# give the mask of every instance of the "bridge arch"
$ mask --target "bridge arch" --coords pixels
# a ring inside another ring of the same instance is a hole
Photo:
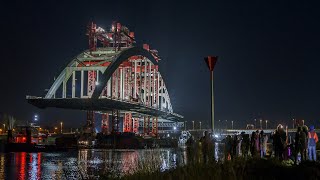
[[[112,75],[121,64],[129,58],[133,56],[137,56],[140,55],[145,57],[149,59],[154,65],[158,65],[158,63],[150,52],[140,47],[133,47],[123,51],[117,56],[107,68],[102,75],[101,80],[101,87],[100,85],[96,87],[93,93],[91,98],[96,99],[98,99],[102,92],[108,81],[111,77]]]
[[[126,49],[121,51],[114,53],[112,57],[109,57],[110,64],[107,66],[95,66],[97,65],[89,66],[83,66],[79,67],[83,62],[84,57],[90,57],[90,52],[87,50],[81,53],[70,61],[70,62],[67,66],[60,74],[55,80],[46,95],[45,99],[55,98],[55,94],[59,87],[66,88],[68,80],[71,78],[73,71],[81,69],[87,71],[85,70],[95,71],[99,71],[103,74],[99,78],[99,85],[95,87],[91,95],[86,98],[96,99],[100,98],[109,80],[115,72],[120,66],[120,65],[131,57],[136,56],[141,56],[145,58],[154,65],[158,65],[158,63],[154,56],[147,50],[141,47],[134,47]],[[160,108],[162,108],[172,111],[172,107],[168,91],[162,78],[158,92],[159,99],[165,99],[158,102]],[[139,95],[145,94],[145,89],[142,88],[143,93]],[[159,75],[161,78],[161,74],[159,71]],[[65,96],[61,98],[67,98]]]

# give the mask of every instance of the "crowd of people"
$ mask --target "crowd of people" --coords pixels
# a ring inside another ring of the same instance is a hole
[[[239,135],[234,135],[233,139],[230,135],[224,140],[225,146],[225,153],[227,159],[232,159],[238,156],[248,157],[249,153],[253,157],[269,157],[273,155],[274,157],[280,160],[293,159],[295,163],[297,163],[299,154],[301,157],[301,161],[307,160],[311,160],[316,161],[316,143],[318,142],[318,138],[317,134],[314,130],[314,126],[310,126],[308,131],[308,126],[299,126],[295,135],[295,137],[292,141],[288,139],[288,134],[282,125],[278,125],[276,130],[272,133],[270,135],[266,135],[263,130],[259,131],[259,130],[252,132],[251,136],[243,133]],[[270,151],[267,155],[268,142],[272,142],[272,148],[269,148]]]
[[[263,130],[259,130],[253,131],[251,135],[243,133],[239,134],[232,135],[227,135],[225,139],[221,140],[224,145],[224,152],[226,160],[231,160],[237,157],[249,158],[249,156],[254,157],[274,157],[280,160],[284,160],[291,159],[296,163],[299,161],[310,160],[317,161],[316,146],[318,140],[318,136],[314,129],[314,126],[306,127],[308,126],[301,126],[297,127],[297,131],[295,135],[294,139],[289,138],[288,133],[282,125],[278,125],[274,132],[270,134],[265,134]],[[205,131],[204,136],[200,138],[201,150],[204,161],[211,158],[210,155],[214,154],[214,140],[212,135]],[[188,152],[191,156],[191,160],[194,160],[195,151],[197,144],[193,136],[191,136],[187,142]],[[268,146],[268,144],[272,144],[272,146]]]

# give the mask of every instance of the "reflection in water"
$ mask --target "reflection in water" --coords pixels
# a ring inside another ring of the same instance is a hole
[[[99,175],[110,176],[120,176],[126,174],[130,174],[140,170],[149,171],[160,170],[162,171],[182,165],[187,164],[188,160],[185,149],[153,149],[131,150],[99,150],[85,149],[80,151],[57,153],[28,153],[24,152],[16,153],[0,153],[0,179],[72,179],[98,179]],[[223,151],[221,151],[221,145],[217,145],[214,153],[217,160],[219,157],[223,157]]]

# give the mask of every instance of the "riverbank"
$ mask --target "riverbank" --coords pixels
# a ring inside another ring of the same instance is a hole
[[[320,162],[304,162],[299,165],[288,165],[288,163],[282,162],[272,159],[251,159],[247,160],[241,159],[236,159],[238,160],[223,162],[210,162],[206,164],[200,163],[188,164],[188,165],[163,172],[157,171],[151,172],[145,171],[147,172],[141,171],[134,174],[125,176],[120,179],[127,180],[147,180],[151,179],[154,180],[173,179],[178,180],[182,179],[187,180],[214,179],[235,180],[260,179],[260,180],[281,179],[320,179]],[[101,179],[107,179],[102,177]]]

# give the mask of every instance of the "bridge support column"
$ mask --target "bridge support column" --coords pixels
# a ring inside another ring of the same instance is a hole
[[[149,69],[148,74],[149,78],[148,93],[148,106],[151,106],[151,96],[152,98],[151,93],[151,86],[152,88],[151,84],[152,86],[151,70],[151,62],[149,62]]]
[[[147,78],[146,74],[147,68],[147,62],[145,57],[144,62],[144,74],[143,72],[144,76],[144,80],[143,89],[144,90],[143,99],[144,105],[146,105],[146,82]]]
[[[84,78],[84,72],[82,69],[81,74],[81,86],[80,93],[80,97],[83,98],[83,92]]]
[[[137,74],[136,76],[137,72],[136,69],[137,71],[137,63],[138,62],[134,61],[134,81],[133,96],[134,100],[136,98],[137,88]]]
[[[107,97],[111,97],[111,89],[112,91],[111,86],[111,79],[109,79],[107,83],[107,90],[106,88],[107,94],[106,92]]]
[[[120,99],[123,100],[124,98],[123,94],[124,96],[124,72],[123,68],[120,68],[120,91],[119,89],[120,95]]]
[[[134,133],[138,133],[139,127],[139,118],[133,118],[133,131]]]
[[[159,110],[159,87],[160,89],[159,83],[160,75],[159,77],[159,72],[157,72],[157,81],[156,96],[156,104],[157,104],[156,106]],[[161,103],[160,106],[161,108]]]
[[[72,98],[75,98],[75,85],[76,87],[75,83],[76,85],[75,78],[75,73],[77,72],[73,71],[72,76]]]
[[[95,133],[94,126],[94,111],[87,111],[87,121],[86,128],[85,132],[88,133]]]
[[[143,122],[144,126],[143,129],[143,133],[144,135],[148,135],[148,130],[149,132],[148,128],[149,129],[148,121],[148,117],[146,116],[144,116]]]
[[[66,88],[67,90],[66,85],[66,81],[64,80],[62,84],[63,84],[62,91],[62,98],[66,98]]]
[[[113,134],[119,132],[119,116],[120,118],[119,114],[119,110],[112,110],[112,131],[111,133]]]
[[[123,123],[123,132],[132,132],[132,114],[130,113],[125,113]]]
[[[152,134],[157,137],[158,135],[158,117],[154,117],[152,121]]]
[[[102,128],[101,126],[102,129],[102,133],[105,134],[109,134],[109,114],[108,113],[104,113],[103,115],[102,113]]]

